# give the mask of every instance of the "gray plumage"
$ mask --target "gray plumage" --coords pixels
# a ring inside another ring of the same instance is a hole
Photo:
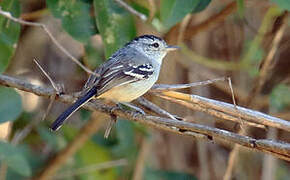
[[[51,127],[52,130],[57,130],[69,116],[90,100],[94,98],[103,98],[118,102],[129,102],[141,96],[149,90],[157,80],[158,78],[161,66],[162,60],[168,51],[177,49],[175,46],[168,46],[165,41],[158,37],[151,35],[144,35],[136,38],[117,51],[103,64],[94,71],[100,76],[91,75],[84,86],[82,96],[55,120]]]

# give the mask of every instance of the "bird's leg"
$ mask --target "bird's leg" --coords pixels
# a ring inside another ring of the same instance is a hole
[[[113,113],[115,109],[121,108],[120,109],[126,110],[130,109],[131,110],[133,109],[135,112],[145,115],[145,112],[140,108],[133,105],[129,103],[121,102],[123,103],[118,102],[116,107],[112,107],[110,115],[111,117],[105,132],[104,137],[105,138],[107,139],[108,138],[113,126],[114,126],[117,121],[117,116]]]
[[[130,110],[134,110],[134,111],[143,115],[147,114],[140,108],[132,104],[124,102],[120,102],[117,104],[120,108],[125,110],[129,108]],[[125,109],[124,107],[125,105]]]
[[[110,133],[112,128],[115,124],[117,120],[117,116],[114,114],[112,113],[110,114],[111,118],[106,129],[104,136],[105,139],[107,139]]]
[[[106,139],[108,138],[113,126],[114,126],[117,121],[117,117],[114,113],[114,109],[115,110],[120,108],[117,103],[117,106],[113,106],[110,111],[110,117],[111,117],[108,124],[106,129],[105,131],[104,138]],[[109,104],[112,104],[112,102],[109,102]]]

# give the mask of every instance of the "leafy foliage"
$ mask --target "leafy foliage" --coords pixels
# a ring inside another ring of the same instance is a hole
[[[161,179],[172,180],[177,180],[175,179],[182,180],[197,180],[197,178],[189,174],[188,174],[181,172],[167,171],[161,170],[157,170],[149,168],[146,168],[145,178],[143,179],[148,180],[157,180]]]
[[[12,146],[11,144],[3,142],[0,141],[0,161],[6,163],[9,168],[21,175],[26,176],[30,176],[31,174],[31,169],[29,164],[26,158],[23,153],[19,147]]]
[[[90,10],[92,5],[90,3],[80,0],[71,1],[69,0],[47,0],[47,5],[50,10],[54,16],[60,19],[61,19],[62,25],[65,31],[66,31],[74,38],[82,42],[87,42],[90,38],[90,37],[98,32],[97,28],[93,19],[90,15]]]
[[[281,85],[276,86],[273,90],[270,96],[270,104],[272,109],[278,111],[280,111],[284,109],[285,107],[290,106],[290,87],[283,84],[279,84]]]
[[[19,116],[22,111],[21,97],[20,96],[14,89],[4,87],[0,87],[0,115],[1,113],[0,119],[0,123],[2,123],[8,121],[14,121]]]
[[[158,31],[162,34],[180,22],[187,14],[200,12],[210,5],[211,0],[160,0],[160,4],[152,0],[155,10],[149,2],[140,0],[131,0],[125,1],[136,10],[153,19],[144,22],[135,17],[114,0],[46,0],[46,9],[61,22],[63,30],[83,45],[84,54],[82,58],[85,65],[92,69],[97,67],[119,48],[136,36],[137,22],[143,24],[146,28],[138,26],[138,32]],[[138,162],[141,146],[140,140],[148,138],[149,131],[141,125],[125,120],[118,120],[108,140],[103,138],[104,130],[100,130],[90,139],[84,145],[60,170],[59,174],[68,170],[69,172],[92,165],[96,165],[121,158],[125,158],[128,162],[128,166],[114,167],[109,169],[95,170],[77,175],[76,179],[131,179]],[[7,179],[24,179],[35,174],[46,165],[51,156],[67,146],[75,137],[79,129],[66,124],[58,133],[50,132],[46,121],[33,128],[32,132],[20,143],[24,145],[15,146],[10,143],[0,142],[0,162],[8,165]],[[31,113],[25,112],[21,114],[22,110],[21,98],[15,90],[0,86],[0,123],[14,120],[11,137],[17,132],[22,130],[32,119],[40,117],[41,111]],[[5,71],[14,53],[20,33],[20,25],[0,15],[0,73]],[[247,39],[252,39],[250,32],[239,47],[244,47],[244,52],[241,52],[240,56],[251,50],[248,57],[242,62],[248,74],[255,76],[259,74],[259,65],[265,54],[263,44]],[[170,170],[155,169],[149,166],[145,160],[144,180],[167,179],[198,179],[187,173]],[[271,110],[280,111],[290,106],[289,87],[282,84],[274,89],[270,96]],[[24,1],[14,0],[0,0],[0,7],[4,10],[10,12],[15,18],[20,16],[20,7]],[[290,0],[270,0],[282,9],[290,10]],[[245,0],[236,0],[239,14],[242,18],[246,10],[244,4]],[[80,118],[82,123],[90,119],[91,113],[80,109]],[[223,37],[215,37],[219,47],[223,47]],[[227,52],[230,59],[238,57],[238,52]],[[46,118],[50,121],[55,117],[51,114]],[[31,29],[25,27],[24,34]],[[289,174],[285,167],[285,178]],[[268,19],[275,19],[280,13]],[[158,29],[153,29],[156,21]],[[260,35],[253,30],[252,34]],[[97,46],[92,41],[98,41]],[[231,51],[225,48],[221,51]],[[72,176],[66,179],[73,179]],[[228,28],[227,33],[232,28]],[[270,32],[270,28],[266,32]]]
[[[288,10],[289,12],[290,8],[290,0],[271,0],[271,2],[273,2],[277,4],[280,8],[284,10]]]
[[[202,11],[203,9],[207,7],[211,0],[162,0],[161,2],[160,15],[161,20],[164,26],[168,29],[170,28],[182,20],[184,16],[185,16],[189,13],[194,13]]]
[[[113,0],[94,0],[94,6],[96,17],[96,21],[105,46],[105,54],[107,58],[118,49],[136,36],[136,31],[132,15],[128,12],[122,8]]]
[[[7,67],[12,56],[13,56],[19,36],[20,32],[20,26],[18,23],[12,22],[4,17],[0,15],[0,73],[2,73]],[[4,10],[10,12],[13,16],[18,17],[20,14],[20,5],[18,0],[4,0],[0,1],[0,7]]]

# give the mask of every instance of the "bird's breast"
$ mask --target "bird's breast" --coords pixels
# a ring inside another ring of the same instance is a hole
[[[157,80],[157,78],[151,77],[151,78],[144,80],[139,81],[123,85],[115,87],[100,95],[98,98],[102,98],[111,100],[117,102],[130,102],[146,93],[154,84]]]

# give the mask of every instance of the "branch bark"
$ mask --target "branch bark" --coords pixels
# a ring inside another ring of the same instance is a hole
[[[255,150],[271,154],[277,157],[285,160],[290,161],[290,144],[285,142],[281,142],[265,139],[257,139],[216,128],[206,126],[198,124],[175,120],[154,116],[147,115],[143,115],[130,111],[125,111],[121,109],[115,108],[102,104],[96,104],[89,102],[83,106],[86,109],[94,111],[98,111],[109,114],[113,113],[114,114],[122,118],[123,118],[140,123],[146,126],[149,126],[171,132],[177,134],[186,136],[190,136],[196,138],[214,142],[225,141],[236,144]],[[48,98],[54,94],[54,88],[46,88],[31,84],[31,83],[11,77],[4,75],[0,75],[0,84],[6,86],[15,88],[41,96]],[[58,95],[56,100],[66,103],[73,103],[75,99],[73,96],[67,95]]]

